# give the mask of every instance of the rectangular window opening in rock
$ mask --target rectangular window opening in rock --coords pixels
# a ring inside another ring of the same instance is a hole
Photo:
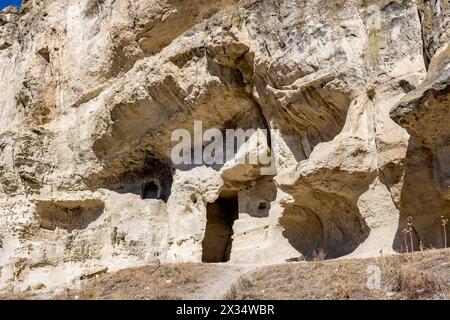
[[[237,193],[231,193],[227,194],[223,194],[218,198],[216,202],[207,204],[207,220],[205,234],[202,245],[202,262],[209,263],[217,263],[229,261],[232,248],[233,225],[235,220],[238,219],[238,197]]]

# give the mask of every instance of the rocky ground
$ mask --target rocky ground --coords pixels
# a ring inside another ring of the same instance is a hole
[[[426,251],[392,256],[363,259],[320,260],[319,255],[314,261],[289,263],[260,268],[247,266],[232,266],[224,264],[184,264],[156,265],[139,268],[132,268],[113,273],[101,275],[84,281],[81,289],[72,289],[51,293],[47,292],[45,288],[33,289],[21,294],[3,293],[0,299],[120,299],[138,299],[142,300],[165,299],[285,299],[387,299],[391,300],[414,299],[450,299],[450,250],[428,250]],[[369,289],[367,285],[377,283],[371,280],[377,267],[381,271],[380,288]]]

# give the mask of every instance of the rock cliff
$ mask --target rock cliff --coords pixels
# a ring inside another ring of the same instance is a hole
[[[312,258],[323,251],[327,258],[372,256],[406,251],[403,230],[412,216],[414,247],[444,247],[441,216],[447,216],[450,208],[449,75],[450,3],[445,0],[310,0],[25,0],[20,10],[10,7],[0,13],[0,285],[23,289],[41,284],[50,287],[75,282],[99,273],[158,262],[214,262],[268,264]],[[181,129],[195,137],[195,124],[201,121],[202,128],[255,130],[245,151],[235,149],[230,160],[217,166],[204,163],[177,165],[171,156],[174,146],[173,133]],[[236,159],[262,153],[270,154],[272,165],[242,164]],[[250,141],[264,129],[268,132],[255,146]]]

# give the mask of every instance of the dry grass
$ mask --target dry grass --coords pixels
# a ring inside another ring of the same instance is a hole
[[[248,294],[252,291],[253,285],[252,281],[244,275],[245,276],[243,276],[239,278],[237,283],[232,285],[228,293],[225,297],[225,299],[229,300],[233,299],[237,296],[240,295],[243,300],[249,299],[252,300],[257,298],[251,295],[253,294]],[[255,279],[257,281],[262,280],[257,275]]]
[[[402,255],[365,259],[322,261],[303,262],[287,265],[281,265],[263,268],[254,273],[247,275],[245,282],[240,281],[230,290],[229,299],[450,299],[450,263],[448,250],[430,250],[423,252],[416,252],[411,259],[411,253]],[[381,286],[375,290],[367,288],[368,266],[377,266],[381,272]]]
[[[175,300],[189,298],[206,282],[210,282],[224,268],[216,265],[194,264],[173,264],[169,265],[154,265],[145,267],[125,269],[114,273],[105,274],[83,281],[82,288],[78,290],[72,289],[67,289],[62,293],[50,298],[67,300],[78,299],[83,300],[90,299],[113,300],[135,299],[140,300],[156,300],[160,299],[169,300]],[[40,293],[31,290],[20,294],[0,294],[0,299],[37,299],[48,298]]]
[[[407,264],[400,267],[397,280],[398,282],[397,291],[405,293],[408,299],[417,299],[423,297],[428,296],[432,297],[436,295],[441,295],[445,296],[445,291],[443,291],[443,282],[439,275],[435,273],[423,271],[418,269],[416,265],[411,264]]]
[[[413,257],[407,255],[385,259],[383,270],[390,285],[391,290],[397,292],[401,293],[404,298],[411,299],[450,299],[450,259],[449,261],[450,250],[434,250],[415,252]]]
[[[197,290],[200,276],[209,274],[211,270],[192,264],[180,264],[176,265],[168,265],[152,266],[140,268],[127,269],[111,274],[88,280],[84,285],[82,290],[68,290],[63,294],[56,297],[56,299],[111,299],[115,300],[120,299],[152,299],[177,300],[191,294]]]
[[[360,259],[323,260],[323,255],[317,254],[317,258],[310,262],[302,261],[261,268],[241,276],[234,284],[227,282],[229,289],[226,299],[450,299],[450,250],[429,250],[421,252],[416,252],[411,259],[411,253],[387,257]],[[51,298],[58,299],[184,299],[201,298],[208,286],[218,282],[221,277],[231,270],[231,266],[212,264],[174,264],[128,269],[85,280],[81,290],[68,290]],[[381,286],[375,290],[367,288],[368,266],[380,268],[381,276]],[[31,291],[18,295],[0,295],[0,299],[31,299],[42,298]]]

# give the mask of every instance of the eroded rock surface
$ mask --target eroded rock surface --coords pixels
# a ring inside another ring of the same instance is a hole
[[[422,246],[443,247],[443,234],[439,216],[448,214],[448,123],[449,1],[395,1],[209,0],[157,1],[105,0],[27,0],[19,11],[8,7],[0,15],[0,285],[21,290],[41,284],[48,288],[75,283],[93,274],[157,262],[215,262],[267,264],[312,258],[323,251],[327,258],[369,256],[405,251],[402,231],[409,215],[414,219],[414,250]],[[193,137],[197,121],[201,121],[204,129],[254,129],[258,137],[266,130],[265,142],[252,145],[248,151],[235,150],[234,158],[222,165],[198,164],[180,167],[171,160],[173,130],[186,129]],[[241,165],[238,159],[270,152],[273,166]]]

